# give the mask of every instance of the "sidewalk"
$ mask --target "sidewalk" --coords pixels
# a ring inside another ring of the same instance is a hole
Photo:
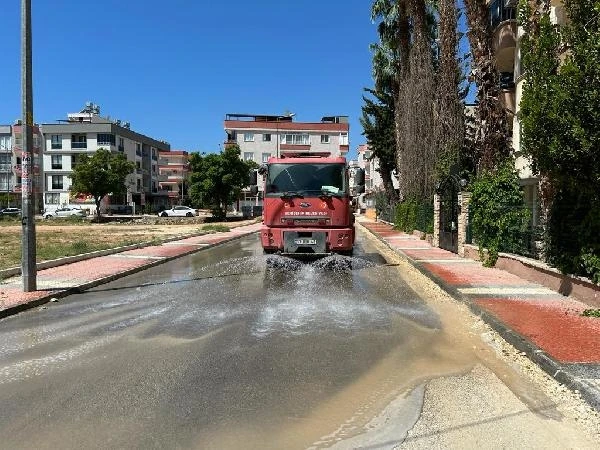
[[[361,217],[358,222],[393,250],[407,258],[410,263],[456,299],[467,304],[474,313],[478,315],[516,348],[526,353],[528,357],[558,381],[573,390],[579,391],[584,399],[596,409],[600,411],[600,319],[581,315],[583,310],[594,307],[502,270],[494,268],[484,268],[480,262],[462,258],[451,252],[435,247],[413,235],[394,230],[391,225]]]
[[[233,228],[228,232],[223,232],[193,236],[146,247],[131,249],[44,269],[37,269],[37,291],[28,293],[22,292],[22,280],[20,276],[14,276],[0,281],[0,318],[8,316],[40,305],[48,302],[53,298],[60,298],[125,276],[197,251],[237,239],[260,230],[261,223],[257,223]]]

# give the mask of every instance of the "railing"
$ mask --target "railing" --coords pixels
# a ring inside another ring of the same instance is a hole
[[[0,164],[0,172],[12,172],[12,165],[10,164]]]
[[[512,7],[505,7],[505,0],[493,0],[489,6],[489,22],[492,29],[494,29],[502,22],[508,20],[516,20],[516,8]]]
[[[87,149],[87,142],[72,142],[71,144],[71,148],[78,149]]]

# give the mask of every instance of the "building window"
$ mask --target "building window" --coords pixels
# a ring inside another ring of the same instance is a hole
[[[63,176],[61,175],[53,175],[51,178],[52,189],[55,190],[62,190],[63,188]]]
[[[136,148],[136,155],[141,157],[142,156],[141,143],[136,142],[135,144]]]
[[[340,145],[348,145],[348,133],[340,133]]]
[[[118,150],[120,152],[124,152],[124,139],[125,138],[119,137],[119,141]]]
[[[244,161],[254,161],[254,153],[252,152],[244,152]]]
[[[309,145],[310,141],[309,140],[309,133],[288,133],[280,135],[280,141],[282,144],[299,145]]]
[[[45,196],[45,203],[48,204],[56,205],[60,204],[60,194],[58,193],[46,193]]]
[[[11,151],[12,149],[12,143],[11,136],[0,136],[0,151]]]
[[[321,135],[321,142],[322,144],[326,144],[330,143],[330,136],[328,135]]]
[[[262,153],[262,161],[263,163],[267,163],[269,158],[271,157],[271,153]]]
[[[263,134],[263,141],[266,142],[270,142],[271,140],[271,134]]]
[[[51,135],[51,149],[62,149],[62,135]]]
[[[21,148],[22,146],[22,133],[15,133],[14,136],[14,145],[17,147]]]
[[[97,136],[97,144],[100,145],[109,145],[114,146],[115,144],[115,135],[113,134],[103,134],[99,133]]]
[[[73,134],[71,137],[71,146],[72,148],[81,149],[87,149],[87,138],[86,134]]]
[[[254,133],[249,132],[245,132],[244,135],[244,142],[253,142],[254,140]]]
[[[51,158],[51,168],[55,170],[59,170],[62,169],[62,155],[52,155]]]
[[[11,189],[10,182],[11,174],[5,173],[0,173],[0,191],[8,191]]]

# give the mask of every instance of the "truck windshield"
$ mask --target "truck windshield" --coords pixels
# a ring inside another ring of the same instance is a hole
[[[341,164],[305,163],[300,164],[273,164],[269,166],[268,175],[266,181],[266,194],[272,196],[285,194],[300,195],[343,195],[346,193],[345,172],[345,165]]]

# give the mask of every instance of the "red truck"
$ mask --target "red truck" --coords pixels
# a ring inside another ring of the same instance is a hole
[[[260,234],[261,242],[265,253],[277,253],[288,256],[322,257],[334,253],[348,255],[352,254],[355,237],[353,206],[350,193],[348,165],[344,157],[333,157],[325,153],[318,154],[312,153],[282,156],[278,158],[272,157],[257,172],[265,177],[263,204],[263,224]],[[358,169],[354,176],[357,193],[364,193],[364,170]]]

